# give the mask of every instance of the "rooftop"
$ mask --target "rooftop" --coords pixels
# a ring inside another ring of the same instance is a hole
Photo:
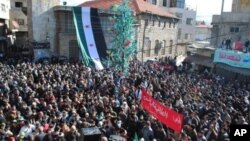
[[[155,5],[153,5],[149,3],[142,0],[130,0],[129,3],[129,5],[133,10],[136,14],[145,13],[150,13],[161,16],[166,17],[174,18],[178,19],[179,18],[174,15],[159,8]],[[121,4],[122,2],[122,0],[97,0],[93,1],[88,1],[81,4],[78,6],[86,6],[90,7],[95,8],[106,10],[110,9],[111,6],[117,4]]]

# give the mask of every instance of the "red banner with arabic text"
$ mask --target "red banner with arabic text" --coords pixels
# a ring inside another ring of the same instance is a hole
[[[183,115],[176,112],[172,110],[168,107],[163,105],[163,104],[159,102],[149,95],[147,91],[143,88],[142,91],[142,95],[141,104],[144,109],[145,109],[152,115],[157,119],[163,123],[168,127],[172,129],[178,133],[180,133],[182,129],[183,121],[184,117]]]

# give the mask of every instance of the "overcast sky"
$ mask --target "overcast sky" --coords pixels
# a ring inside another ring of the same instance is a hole
[[[212,19],[212,15],[216,14],[220,14],[221,10],[221,8],[222,0],[186,0],[186,3],[187,5],[192,7],[192,8],[197,10],[197,20],[203,20],[209,22],[207,23],[211,23]],[[61,2],[66,1],[67,1],[67,5],[77,5],[84,2],[89,0],[61,0]],[[226,12],[231,11],[232,0],[225,0],[224,7],[224,11]]]
[[[190,5],[195,8],[196,8],[197,12],[197,20],[204,20],[208,22],[211,22],[212,18],[212,15],[216,14],[220,14],[221,12],[221,10],[222,0],[186,0],[186,4],[189,5]],[[224,6],[224,12],[228,12],[231,11],[232,1],[233,0],[223,0],[225,1]]]

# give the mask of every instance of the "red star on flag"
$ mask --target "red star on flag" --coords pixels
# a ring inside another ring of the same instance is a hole
[[[89,25],[85,25],[85,28],[89,28],[91,26]]]

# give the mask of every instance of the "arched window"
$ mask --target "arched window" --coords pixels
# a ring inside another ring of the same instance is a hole
[[[146,53],[146,56],[149,57],[150,57],[151,44],[151,40],[150,39],[146,39],[145,43],[146,41],[146,46],[145,44],[146,47],[146,51],[145,49]]]
[[[163,40],[162,45],[161,54],[164,55],[165,55],[166,49],[165,51],[166,45],[166,40]]]
[[[170,40],[169,50],[169,54],[172,54],[173,42],[173,40]]]
[[[158,56],[159,48],[160,50],[160,45],[159,40],[155,40],[155,45],[154,52],[155,56]]]

